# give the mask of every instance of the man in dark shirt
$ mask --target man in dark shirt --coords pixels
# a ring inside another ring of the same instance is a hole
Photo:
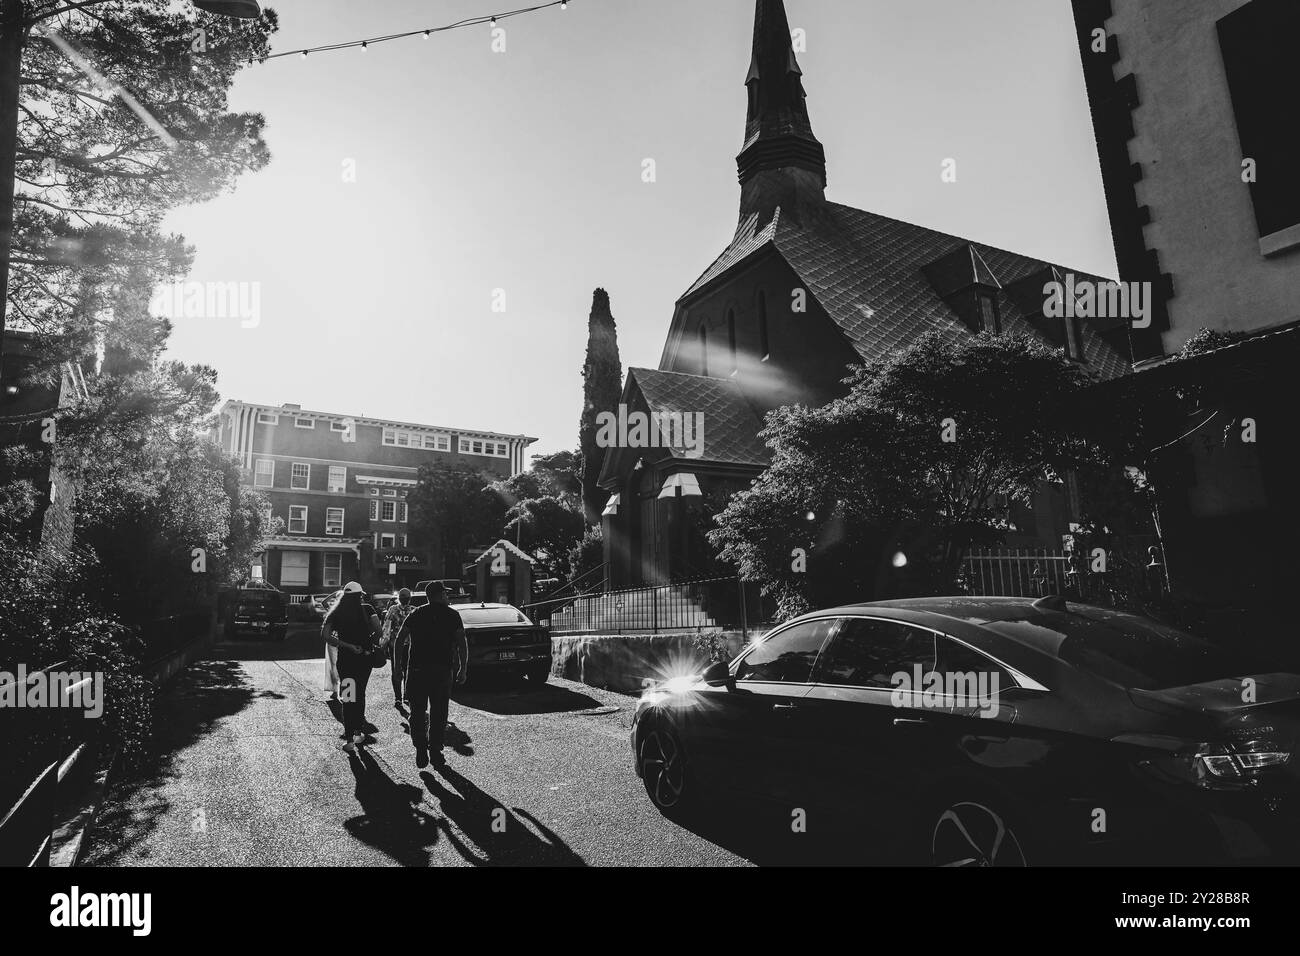
[[[463,624],[458,613],[448,605],[447,593],[442,583],[434,582],[427,587],[428,603],[410,613],[401,627],[399,638],[408,644],[406,692],[410,708],[410,732],[416,751],[416,763],[420,769],[428,765],[431,751],[435,765],[443,765],[444,734],[447,722],[454,656],[459,665],[455,681],[463,684],[467,672],[468,650]]]

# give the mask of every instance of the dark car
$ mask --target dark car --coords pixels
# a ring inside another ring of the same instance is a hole
[[[714,664],[703,676],[674,678],[649,689],[637,706],[631,739],[636,769],[655,805],[668,814],[680,812],[704,794],[738,790],[836,822],[851,821],[873,857],[947,865],[1023,865],[1027,863],[1293,861],[1300,841],[1300,764],[1292,757],[1300,729],[1300,675],[1273,671],[1180,631],[1136,615],[1071,603],[1059,598],[931,598],[848,606],[816,612],[785,623],[727,664]]]
[[[284,594],[278,591],[269,589],[239,589],[231,595],[225,630],[227,638],[247,635],[267,637],[277,640],[285,640],[288,628],[288,603]]]
[[[547,629],[534,623],[520,610],[509,604],[481,603],[473,605],[459,605],[455,607],[463,622],[469,651],[468,674],[470,679],[490,673],[501,674],[521,679],[526,678],[539,685],[546,683],[551,670],[552,656],[550,637]]]

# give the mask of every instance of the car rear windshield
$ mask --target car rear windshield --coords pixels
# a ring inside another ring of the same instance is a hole
[[[1218,647],[1192,635],[1134,615],[1102,609],[1092,608],[1065,613],[1045,611],[1027,613],[1023,619],[990,621],[984,627],[1039,648],[1049,647],[1058,658],[1088,673],[1127,688],[1156,690],[1268,672],[1275,669],[1234,651]]]
[[[490,608],[458,607],[457,610],[465,625],[484,624],[531,623],[525,615],[514,607]]]

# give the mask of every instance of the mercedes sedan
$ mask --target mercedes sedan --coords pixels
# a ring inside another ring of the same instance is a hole
[[[652,801],[667,815],[680,814],[706,797],[746,793],[814,831],[851,835],[854,859],[972,866],[1083,863],[1293,862],[1300,839],[1300,765],[1293,755],[1300,732],[1300,676],[1271,669],[1142,616],[1050,599],[960,597],[918,599],[849,606],[811,613],[778,627],[727,664],[714,664],[701,676],[672,678],[649,689],[638,704],[631,738],[635,767]]]

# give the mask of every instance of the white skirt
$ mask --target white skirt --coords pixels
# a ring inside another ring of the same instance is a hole
[[[325,681],[322,688],[336,697],[340,694],[340,679],[337,667],[337,656],[338,648],[330,644],[325,644]]]

